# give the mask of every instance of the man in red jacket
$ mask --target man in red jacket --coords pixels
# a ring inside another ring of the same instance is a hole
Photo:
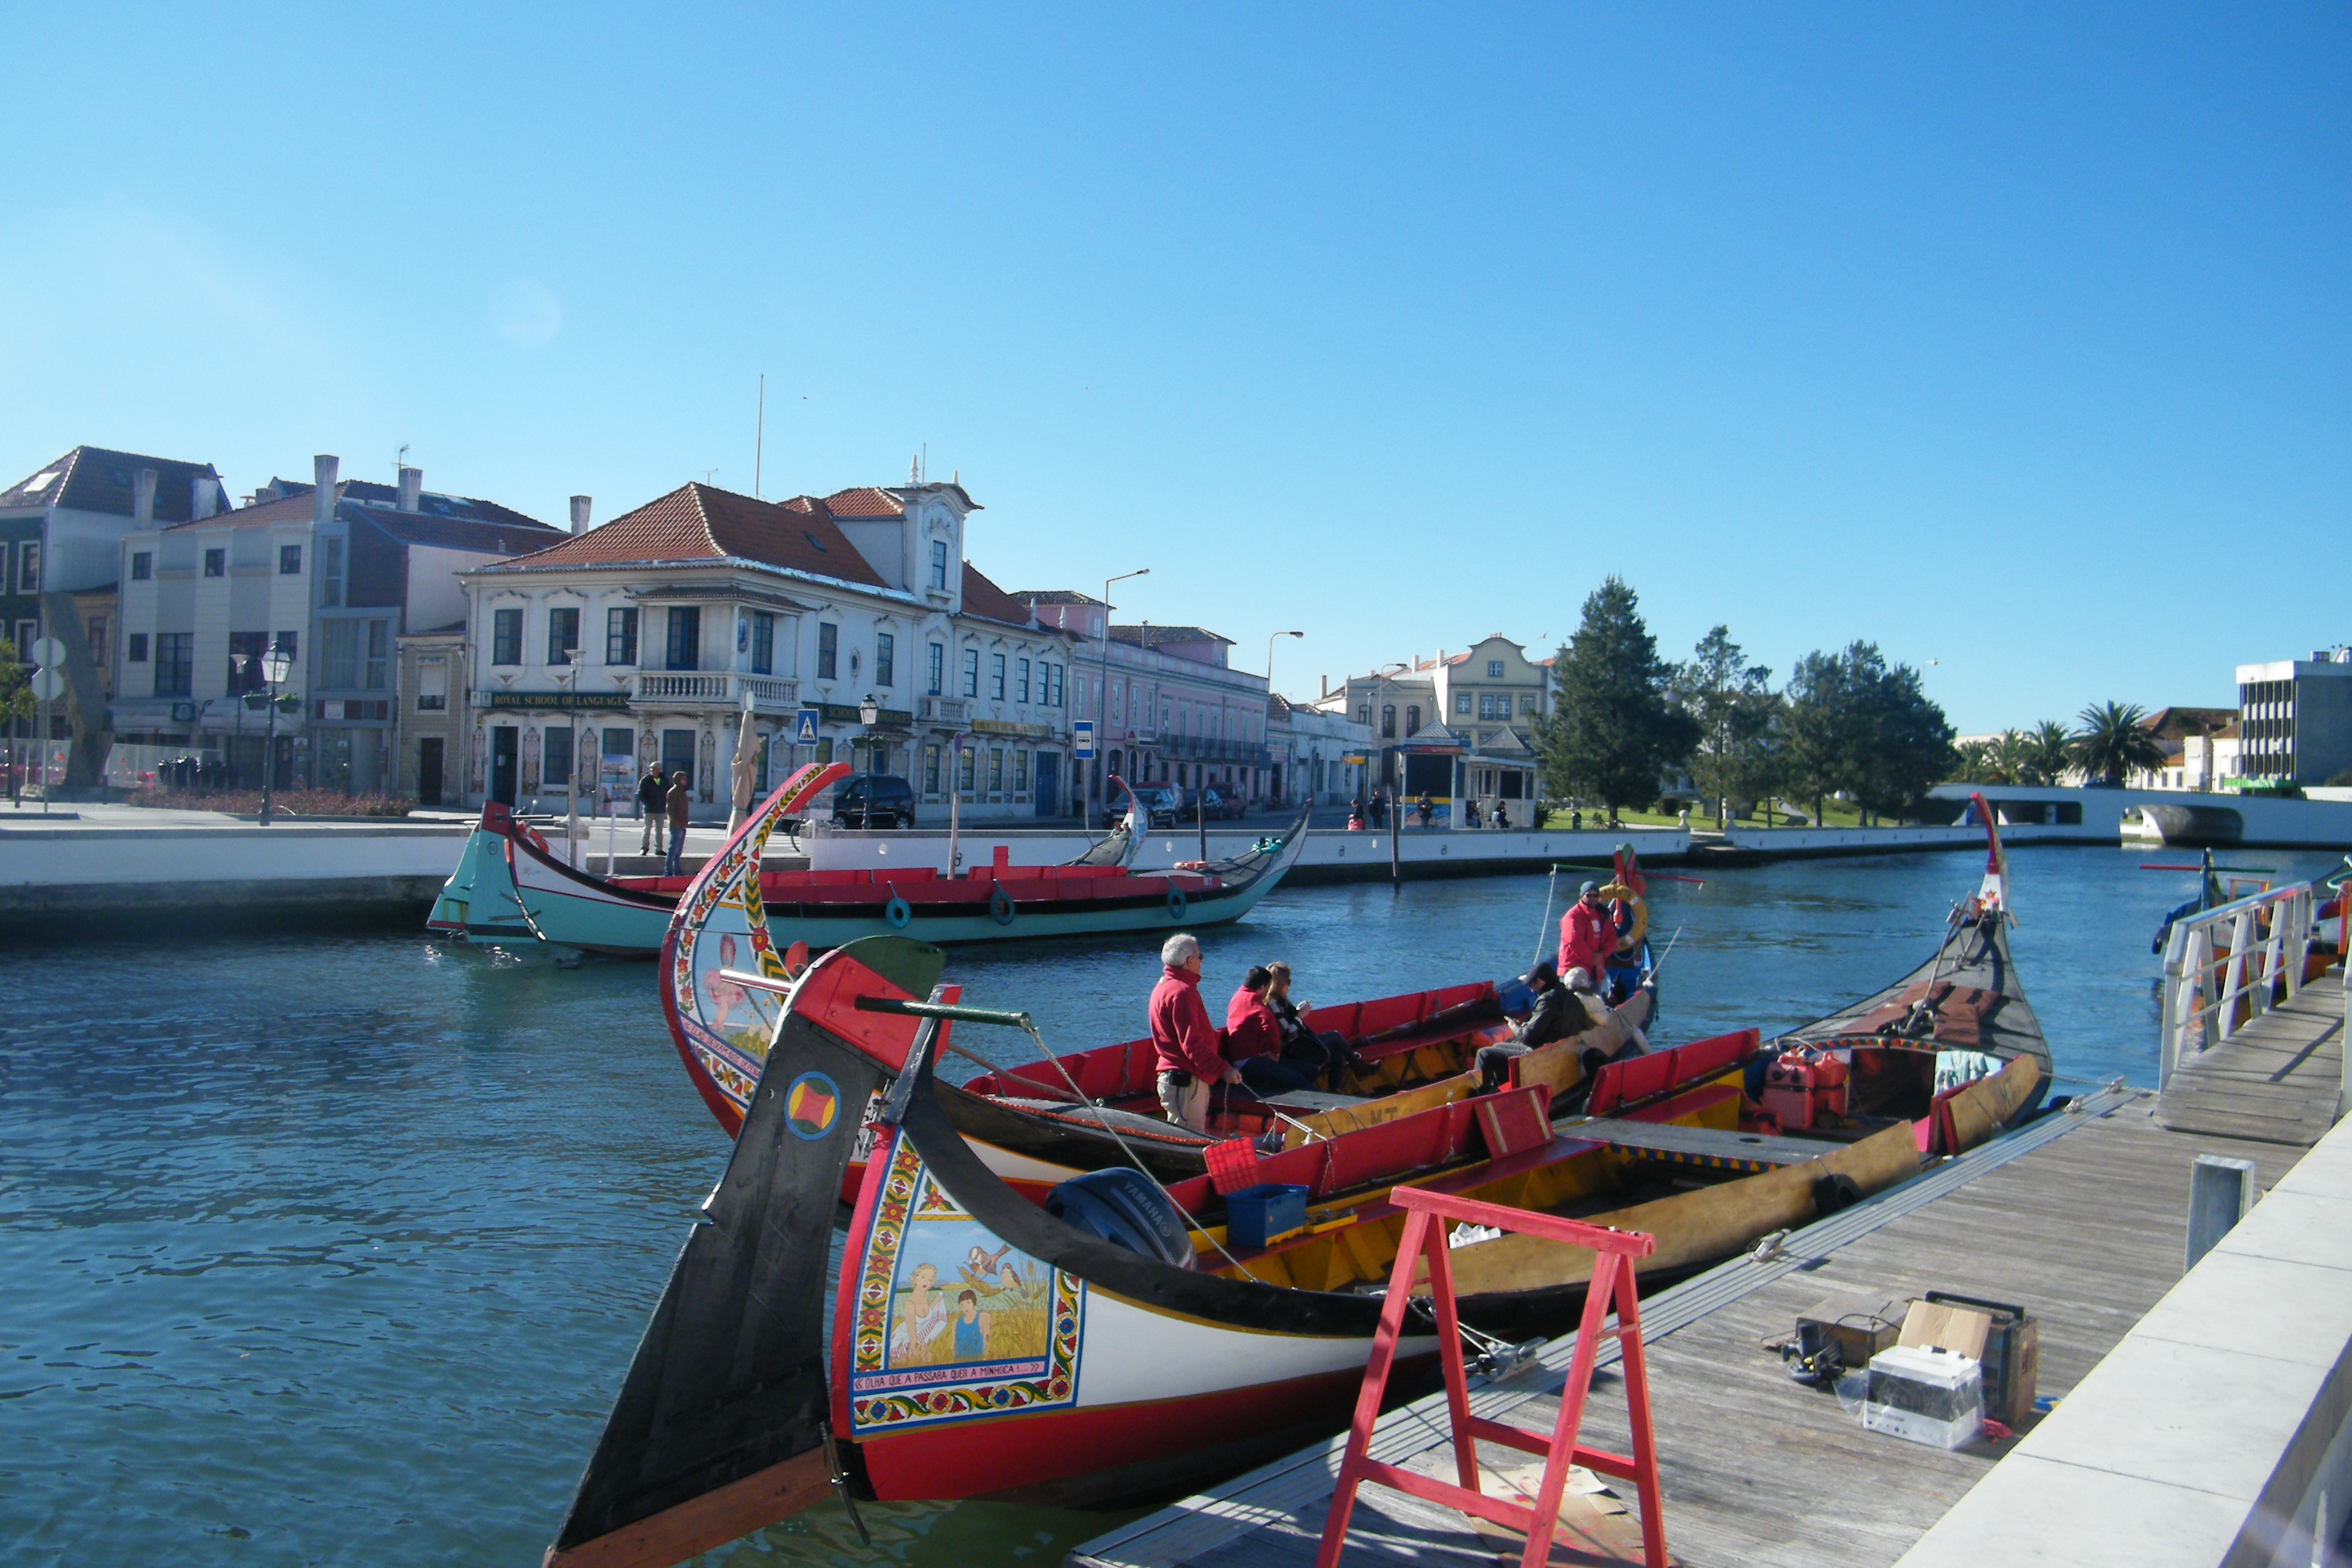
[[[1582,884],[1580,896],[1564,915],[1560,924],[1560,942],[1555,972],[1565,976],[1571,969],[1581,968],[1593,977],[1605,973],[1606,959],[1614,949],[1617,933],[1597,883],[1589,879]]]
[[[1221,1056],[1219,1036],[1198,993],[1202,964],[1197,939],[1181,932],[1168,939],[1162,949],[1163,975],[1152,992],[1149,1005],[1150,1032],[1156,1052],[1158,1096],[1169,1121],[1198,1131],[1207,1131],[1210,1086],[1215,1082],[1241,1083],[1241,1073]]]

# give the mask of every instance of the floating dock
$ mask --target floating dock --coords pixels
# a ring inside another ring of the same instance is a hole
[[[1916,1564],[1969,1562],[2231,1562],[2231,1530],[2262,1513],[2255,1480],[2277,1494],[2345,1457],[2341,1407],[2352,1395],[2352,1201],[2340,1202],[2305,1243],[2332,1293],[2300,1279],[2294,1292],[2329,1298],[2280,1331],[2297,1342],[2259,1347],[2310,1375],[2271,1379],[2285,1405],[2261,1431],[2201,1428],[2213,1403],[2189,1387],[2150,1391],[2175,1405],[2147,1438],[2164,1449],[2186,1429],[2216,1462],[2233,1441],[2249,1448],[2225,1467],[2249,1495],[2202,1501],[2221,1548],[2203,1556],[2146,1556],[2127,1518],[2091,1519],[2092,1531],[2044,1554],[2023,1524],[2003,1534],[2006,1517],[2038,1518],[2030,1500],[1956,1517],[1965,1545],[1941,1545],[1938,1523],[1990,1475],[2028,1489],[2049,1482],[2030,1449],[2068,1436],[2048,1415],[2012,1438],[1945,1452],[1865,1431],[1832,1394],[1791,1382],[1772,1345],[1814,1301],[1846,1290],[1897,1300],[1933,1289],[2023,1306],[2040,1321],[2040,1392],[2063,1400],[2169,1297],[2247,1263],[2226,1243],[2185,1283],[2192,1171],[2200,1155],[2247,1162],[2263,1188],[2281,1183],[2326,1127],[2309,1109],[2319,1079],[2337,1084],[2345,994],[2335,973],[2246,1026],[2202,1065],[2232,1100],[2233,1121],[2216,1116],[2222,1092],[2196,1090],[2205,1121],[2168,1121],[2157,1096],[2109,1087],[1869,1201],[1792,1234],[1763,1256],[1736,1260],[1644,1300],[1643,1316],[1664,1488],[1665,1542],[1676,1563],[1882,1568],[1917,1548]],[[1068,1568],[1304,1568],[1314,1561],[1344,1435],[1093,1539],[1069,1553]],[[1517,1558],[1519,1540],[1372,1484],[1360,1491],[1342,1563],[1489,1564]],[[1474,1411],[1537,1433],[1549,1432],[1573,1339],[1560,1339],[1516,1375],[1473,1388]],[[1448,1478],[1455,1468],[1442,1392],[1388,1413],[1375,1430],[1374,1457]],[[2059,1480],[2097,1490],[2100,1441],[2118,1446],[2127,1471],[2142,1435],[2109,1427],[2075,1439]],[[1630,1440],[1620,1384],[1604,1376],[1587,1412],[1585,1441],[1622,1452]],[[1522,1457],[1482,1448],[1492,1490]],[[2352,1165],[2352,1132],[2312,1156],[2327,1155]],[[2030,1450],[2012,1482],[2002,1461],[2023,1446]],[[2104,1426],[2088,1402],[2074,1429]]]

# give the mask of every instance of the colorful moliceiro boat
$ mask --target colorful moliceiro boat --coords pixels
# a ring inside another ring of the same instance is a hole
[[[1139,1497],[1238,1468],[1338,1429],[1361,1380],[1402,1217],[1390,1194],[1402,1182],[1646,1233],[1657,1239],[1642,1278],[1651,1289],[1890,1186],[2018,1122],[2042,1100],[2046,1055],[2021,994],[2000,990],[2007,1059],[1990,1076],[1936,1090],[1937,1008],[1974,985],[1925,991],[1913,1034],[1839,1014],[1848,1056],[1876,1053],[1874,1114],[1808,1138],[1749,1131],[1741,1074],[1762,1053],[1753,1029],[1601,1068],[1588,1092],[1601,1113],[1554,1124],[1547,1080],[1450,1100],[1444,1085],[1351,1109],[1276,1154],[1235,1139],[1213,1148],[1204,1175],[1169,1182],[1123,1165],[1067,1177],[1038,1198],[994,1172],[955,1120],[934,1068],[954,1023],[1027,1025],[1026,1017],[953,1005],[938,950],[884,937],[826,953],[773,990],[782,1005],[727,1171],[705,1203],[640,1344],[548,1562],[569,1568],[671,1564],[826,1500],[996,1498],[1070,1505]],[[1561,1331],[1581,1306],[1590,1254],[1507,1235],[1453,1249],[1463,1321],[1507,1342]],[[2006,947],[1997,871],[1963,910],[1972,964]],[[827,1268],[835,1194],[854,1160],[865,1165],[837,1274]],[[1267,1185],[1297,1190],[1307,1206],[1273,1234],[1258,1230]],[[1401,1345],[1409,1360],[1434,1354],[1432,1333]]]
[[[963,942],[1187,928],[1237,920],[1276,886],[1304,848],[1304,815],[1288,833],[1230,859],[1142,875],[1130,869],[1141,838],[1131,819],[1072,864],[1015,868],[1003,860],[946,878],[930,870],[761,871],[759,885],[768,918],[784,940],[823,951],[862,936],[902,931],[934,942]],[[564,865],[536,833],[491,803],[433,910],[427,928],[479,942],[538,940],[602,954],[651,956],[659,951],[691,878],[595,877]],[[806,765],[789,778],[730,839],[722,857],[756,831],[762,841],[777,822],[805,811],[822,791],[848,773],[845,763]]]

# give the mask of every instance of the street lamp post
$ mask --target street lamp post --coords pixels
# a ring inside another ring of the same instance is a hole
[[[1118,582],[1150,574],[1150,567],[1105,579],[1104,616],[1098,652],[1101,672],[1098,679],[1097,728],[1095,742],[1096,756],[1089,778],[1097,784],[1103,776],[1103,752],[1107,738],[1108,633],[1111,610],[1110,593],[1112,585]],[[1082,824],[1087,820],[1087,802],[1093,791],[1081,790],[1079,816]]]
[[[273,641],[273,645],[262,658],[262,671],[268,684],[268,726],[265,742],[263,797],[258,816],[258,826],[269,826],[273,795],[274,773],[274,736],[278,689],[289,674],[291,661],[285,649]]]
[[[1267,667],[1267,691],[1270,699],[1274,694],[1273,673],[1273,653],[1276,641],[1280,637],[1286,636],[1295,638],[1303,638],[1304,634],[1301,630],[1277,631],[1268,635]],[[1286,780],[1286,795],[1289,781]]]

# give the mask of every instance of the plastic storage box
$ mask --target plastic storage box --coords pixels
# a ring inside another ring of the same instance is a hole
[[[1877,1353],[1870,1360],[1863,1422],[1866,1428],[1946,1450],[1957,1448],[1979,1436],[1984,1417],[1981,1367],[1974,1358],[1928,1347],[1898,1345]]]
[[[1227,1194],[1228,1240],[1243,1250],[1257,1250],[1288,1238],[1305,1228],[1307,1188],[1302,1185],[1270,1184],[1253,1186]]]

